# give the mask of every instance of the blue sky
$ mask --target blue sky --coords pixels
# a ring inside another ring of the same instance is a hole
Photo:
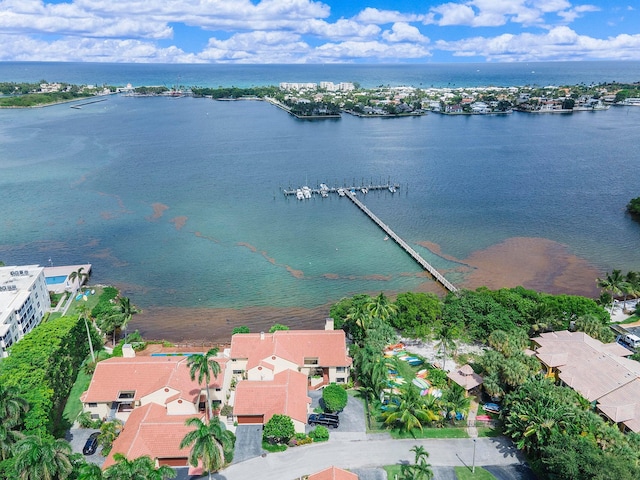
[[[640,60],[640,0],[469,0],[465,1],[367,0],[0,0],[0,61],[65,61],[175,63],[417,63],[591,60]]]

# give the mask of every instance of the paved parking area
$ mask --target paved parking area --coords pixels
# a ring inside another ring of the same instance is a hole
[[[99,430],[93,429],[87,429],[73,428],[66,432],[65,438],[71,445],[73,453],[81,453],[86,441],[93,432],[99,432]],[[99,446],[95,454],[84,457],[87,462],[96,464],[102,466],[106,458],[100,454],[101,448]]]
[[[366,439],[366,428],[364,406],[360,399],[349,395],[347,404],[344,410],[339,414],[340,418],[340,424],[338,428],[334,429],[330,429],[330,441],[333,439],[339,439],[362,440]],[[311,408],[314,409],[320,405],[320,400],[322,396],[322,391],[310,391],[309,395],[312,400]],[[307,425],[305,431],[307,433],[314,428]]]

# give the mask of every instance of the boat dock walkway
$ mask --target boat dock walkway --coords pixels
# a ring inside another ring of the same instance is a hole
[[[415,260],[421,267],[429,272],[434,278],[438,282],[447,290],[450,292],[456,292],[459,290],[451,283],[430,264],[425,260],[410,246],[401,238],[387,225],[383,222],[361,202],[357,199],[355,194],[350,191],[347,191],[345,196],[348,198],[357,206],[387,234],[391,238]]]

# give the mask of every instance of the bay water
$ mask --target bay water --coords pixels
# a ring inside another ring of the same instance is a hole
[[[568,115],[444,116],[433,114],[415,118],[361,119],[345,115],[339,120],[301,121],[262,101],[217,102],[208,99],[113,96],[75,110],[67,104],[27,110],[0,110],[0,259],[9,264],[93,264],[92,282],[116,284],[139,306],[155,315],[137,320],[147,336],[198,338],[207,328],[207,315],[251,308],[252,312],[309,308],[315,319],[339,298],[357,293],[397,292],[431,288],[422,270],[349,201],[336,195],[302,201],[282,195],[282,187],[399,182],[399,192],[371,192],[363,199],[369,208],[455,283],[465,286],[469,256],[513,238],[535,238],[553,241],[600,273],[611,269],[640,270],[640,225],[624,212],[627,201],[640,195],[636,178],[640,159],[640,107],[613,107],[606,111]],[[176,72],[192,69],[204,77],[208,67],[136,66],[57,64],[0,64],[0,79],[22,81],[27,66],[31,80],[80,82],[91,68],[103,73],[91,83],[144,84],[170,80]],[[270,85],[282,81],[358,81],[362,84],[407,84],[421,76],[419,68],[331,66],[331,76],[308,79],[327,70],[311,66],[305,77],[303,67],[259,67],[251,78],[251,67],[237,67],[247,84],[265,82],[261,72],[270,71]],[[590,82],[619,71],[623,81],[640,80],[639,64],[619,64],[605,72],[582,65],[563,83],[544,77],[541,84]],[[206,318],[197,328],[166,334],[162,323],[180,324],[193,308]],[[483,65],[499,85],[513,84],[523,73],[505,75],[499,84],[499,74],[513,67]],[[594,292],[595,274],[576,281],[584,293]],[[551,64],[535,65],[535,71],[553,70]],[[154,77],[131,78],[140,69]],[[547,291],[559,291],[550,276]]]

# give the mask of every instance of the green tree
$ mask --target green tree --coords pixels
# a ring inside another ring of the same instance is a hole
[[[118,420],[113,420],[104,422],[100,426],[100,434],[98,437],[98,444],[102,447],[102,451],[105,455],[109,453],[112,447],[113,443],[118,436],[122,428],[122,423]]]
[[[640,197],[635,197],[637,198],[632,198],[629,202],[626,207],[628,212],[635,215],[640,215]]]
[[[234,335],[239,333],[241,334],[246,333],[250,333],[250,330],[248,326],[236,326],[238,327],[234,327],[231,334]]]
[[[78,283],[78,288],[74,290],[76,291],[81,288],[82,284],[87,277],[88,277],[88,273],[84,272],[84,267],[77,268],[79,269],[75,271],[74,271],[69,274],[68,278],[72,285],[76,280]]]
[[[92,361],[95,365],[96,360],[95,355],[91,333],[89,326],[88,320],[92,320],[90,319],[91,309],[85,304],[80,304],[77,308],[79,319],[83,319],[86,330],[88,342],[90,350]]]
[[[285,331],[291,329],[287,326],[279,323],[275,323],[277,324],[272,325],[270,329],[269,328],[269,333],[273,333],[277,331]]]
[[[382,292],[377,296],[370,302],[366,304],[366,309],[370,316],[374,318],[378,318],[385,321],[389,321],[391,317],[395,316],[397,312],[398,308],[394,303],[390,302]]]
[[[209,386],[211,382],[211,373],[216,379],[220,371],[220,364],[214,359],[218,353],[218,348],[213,347],[203,355],[199,354],[188,356],[187,365],[190,370],[190,375],[192,380],[195,380],[197,375],[197,380],[199,384],[205,384],[206,388],[207,402],[207,407],[209,414],[209,418],[213,418],[212,402],[211,404]]]
[[[19,441],[14,448],[14,467],[20,480],[64,480],[68,478],[73,470],[70,458],[72,452],[70,444],[62,439],[55,439],[49,436],[43,436],[30,435]]]
[[[614,298],[622,293],[624,278],[620,270],[616,270],[614,269],[611,273],[607,273],[604,278],[598,278],[597,281],[598,287],[611,294],[612,298]],[[613,301],[611,307],[611,313],[613,313]]]
[[[276,414],[264,425],[263,437],[267,442],[275,444],[287,444],[290,439],[295,435],[295,428],[293,422],[289,416],[280,414]]]
[[[414,452],[414,464],[401,464],[401,480],[431,480],[434,475],[430,464],[427,462],[429,455],[425,448],[419,445],[416,445],[409,451]]]
[[[325,411],[330,412],[341,412],[347,404],[348,398],[346,390],[340,386],[334,383],[332,383],[323,388],[322,397]]]
[[[458,337],[458,333],[456,329],[449,325],[442,325],[436,333],[436,338],[437,342],[436,346],[437,350],[442,352],[443,358],[443,370],[446,370],[446,366],[447,352],[455,352],[456,348],[456,338]]]
[[[389,402],[387,406],[389,408],[381,414],[385,424],[391,426],[395,426],[402,430],[409,432],[416,428],[422,430],[423,426],[438,419],[437,408],[435,404],[430,408],[426,405],[425,400],[420,395],[419,391],[411,384],[406,384],[402,386],[401,393],[397,400]]]
[[[7,428],[12,428],[16,426],[20,423],[22,414],[27,412],[29,409],[29,405],[26,399],[23,398],[19,392],[18,388],[14,386],[0,384],[0,423]]]
[[[78,474],[78,480],[104,480],[105,478],[102,469],[99,465],[92,463],[84,463],[80,468]]]
[[[391,321],[393,326],[420,337],[425,337],[430,334],[441,317],[442,313],[442,302],[435,294],[429,293],[420,293],[409,292],[398,294],[395,303],[397,307],[397,314],[391,317]]]
[[[119,328],[123,328],[125,332],[125,341],[126,339],[126,328],[133,316],[139,312],[138,308],[134,305],[133,305],[128,297],[120,297],[118,307],[117,305],[118,312],[121,316],[122,320]]]
[[[120,453],[117,453],[113,456],[116,463],[105,470],[102,477],[106,480],[161,480],[175,478],[176,472],[171,467],[164,465],[156,468],[155,463],[149,456],[145,456],[130,460]]]
[[[184,423],[188,426],[196,428],[186,434],[180,444],[180,448],[190,448],[189,460],[189,464],[195,467],[200,461],[208,474],[210,480],[211,474],[217,471],[224,466],[225,460],[226,452],[233,451],[233,445],[232,440],[225,430],[221,422],[216,417],[206,423],[198,418],[190,418]]]

